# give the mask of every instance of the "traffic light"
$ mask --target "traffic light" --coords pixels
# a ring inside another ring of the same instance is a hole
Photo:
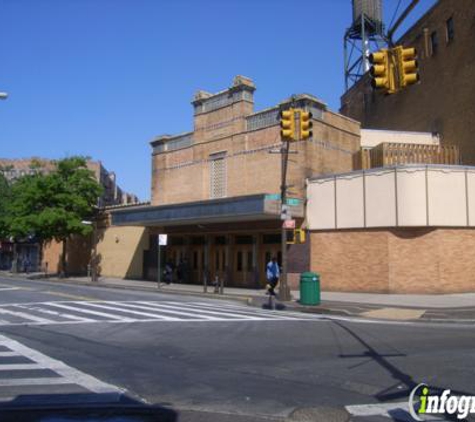
[[[280,116],[281,136],[286,139],[295,140],[295,110],[292,108],[288,110],[281,111]]]
[[[287,230],[286,233],[286,243],[289,244],[301,244],[305,243],[306,239],[306,233],[304,229],[295,229],[291,230]]]
[[[382,49],[369,55],[369,60],[372,65],[370,69],[370,74],[372,78],[371,85],[374,88],[390,94],[394,93],[396,90],[394,78],[394,66],[391,59],[392,52],[386,49]]]
[[[414,84],[419,81],[418,67],[418,63],[416,59],[417,52],[415,48],[405,48],[402,46],[398,46],[393,49],[396,59],[398,75],[398,88],[401,89],[407,86]]]
[[[307,139],[311,137],[312,137],[313,133],[311,129],[313,127],[313,123],[311,122],[312,114],[313,113],[309,112],[301,110],[300,113],[300,139],[303,140]]]

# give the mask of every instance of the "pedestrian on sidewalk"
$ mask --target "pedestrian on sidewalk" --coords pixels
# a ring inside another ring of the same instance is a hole
[[[173,265],[171,261],[168,261],[165,266],[164,275],[164,280],[167,285],[171,284],[173,280],[173,273],[174,269]]]
[[[266,277],[268,282],[267,286],[268,294],[275,297],[275,289],[278,283],[280,276],[280,271],[279,266],[277,262],[277,258],[274,256],[269,262],[266,267]]]

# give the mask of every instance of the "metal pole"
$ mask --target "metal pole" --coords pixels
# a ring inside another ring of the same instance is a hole
[[[97,220],[93,220],[93,253],[91,271],[91,281],[96,283],[98,279],[97,274]]]
[[[161,250],[160,245],[160,241],[158,237],[157,241],[158,245],[157,244],[158,251],[158,255],[157,274],[157,288],[160,289],[161,279],[161,272],[160,268],[161,266],[160,264],[161,258],[160,254]]]
[[[282,270],[280,276],[280,280],[279,297],[281,301],[289,301],[291,298],[290,294],[290,290],[287,284],[287,243],[286,230],[282,223],[281,234],[281,243],[282,265]],[[288,159],[289,141],[284,139],[282,141],[282,173],[281,194],[281,198],[282,210],[286,204],[286,195],[287,187],[286,183],[287,169]]]

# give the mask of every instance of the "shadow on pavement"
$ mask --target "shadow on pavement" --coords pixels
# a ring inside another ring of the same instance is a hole
[[[375,362],[389,373],[395,381],[395,384],[373,396],[378,402],[389,402],[395,400],[408,400],[412,390],[422,381],[415,381],[413,377],[403,372],[388,360],[389,357],[406,357],[407,355],[403,353],[389,353],[381,354],[358,334],[353,330],[341,322],[333,321],[334,323],[360,343],[366,350],[359,354],[338,355],[341,358],[367,358],[371,361]],[[413,420],[408,411],[397,409],[389,412],[390,416],[396,421],[404,421]],[[430,385],[431,394],[440,394],[450,387],[442,387]],[[451,393],[458,396],[465,395],[470,396],[471,394],[467,392],[451,389]],[[444,420],[460,420],[454,415],[444,414]],[[405,388],[394,391],[395,387],[399,386],[403,384]],[[355,367],[361,364],[353,366]]]
[[[118,398],[111,400],[110,394],[82,394],[60,394],[20,395],[9,401],[0,404],[0,421],[5,422],[106,422],[178,422],[178,413],[173,409],[160,405],[149,405],[126,396],[122,395]]]

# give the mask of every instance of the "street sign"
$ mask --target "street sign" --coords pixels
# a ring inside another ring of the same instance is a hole
[[[291,215],[290,210],[288,205],[282,205],[281,212],[281,220],[289,220],[292,218]]]
[[[166,246],[167,244],[167,239],[168,235],[166,234],[159,234],[158,237],[158,245],[161,246]]]
[[[279,200],[281,199],[281,195],[279,194],[267,194],[266,196],[265,194],[265,199],[268,200]]]
[[[292,206],[296,206],[300,205],[301,201],[300,199],[296,198],[287,198],[286,200],[286,204]],[[280,201],[281,199],[281,195],[279,194],[267,194],[266,196],[265,194],[265,199],[268,200]]]
[[[292,219],[288,219],[290,220],[284,220],[283,224],[283,228],[288,229],[295,229],[296,225],[296,220]]]

